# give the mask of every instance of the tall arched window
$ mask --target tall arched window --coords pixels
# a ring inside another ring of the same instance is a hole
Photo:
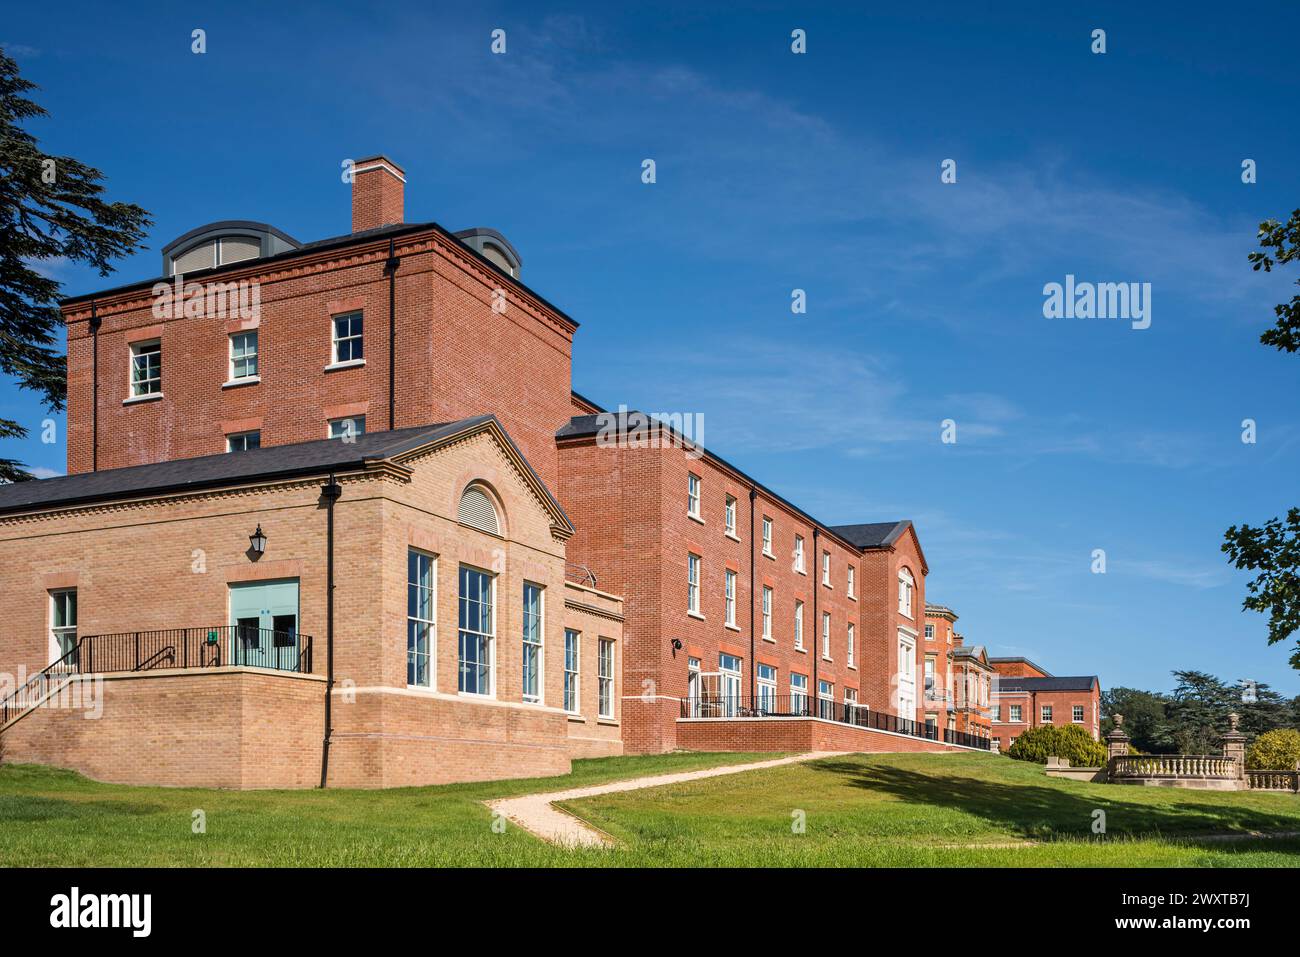
[[[494,535],[501,534],[496,509],[492,501],[480,487],[470,486],[463,493],[459,503],[458,518],[461,523]]]
[[[898,605],[899,613],[909,618],[913,617],[913,600],[914,580],[909,570],[905,568],[899,572]]]

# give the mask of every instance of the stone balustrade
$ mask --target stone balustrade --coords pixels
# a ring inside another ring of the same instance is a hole
[[[1212,755],[1126,755],[1111,758],[1111,775],[1112,779],[1127,778],[1200,778],[1235,779],[1238,775],[1234,758]]]

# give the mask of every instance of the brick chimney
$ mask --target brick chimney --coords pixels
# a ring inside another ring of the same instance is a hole
[[[403,222],[405,174],[401,167],[383,155],[377,155],[356,161],[353,170],[352,197],[352,233]]]

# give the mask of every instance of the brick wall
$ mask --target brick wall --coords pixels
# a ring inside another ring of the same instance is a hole
[[[923,739],[810,718],[763,718],[747,720],[688,719],[680,721],[676,736],[680,746],[686,749],[702,751],[778,751],[782,752],[831,751],[873,753],[938,753],[969,752],[975,750]]]

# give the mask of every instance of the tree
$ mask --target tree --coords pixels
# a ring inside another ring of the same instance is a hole
[[[19,124],[49,114],[24,95],[37,87],[19,75],[17,63],[0,49],[0,371],[15,378],[21,388],[37,392],[48,410],[61,411],[67,397],[65,360],[55,347],[62,316],[58,307],[61,284],[38,271],[33,264],[58,260],[87,264],[106,277],[112,270],[109,262],[137,251],[151,222],[146,211],[135,205],[103,200],[103,173],[72,158],[47,155],[38,148],[37,140]],[[22,481],[32,477],[17,460],[0,457],[0,482]],[[17,421],[0,418],[0,438],[24,438],[29,430]]]
[[[1162,694],[1117,686],[1102,693],[1102,711],[1107,717],[1100,728],[1103,738],[1113,727],[1113,722],[1109,716],[1120,713],[1124,718],[1123,727],[1137,750],[1148,753],[1157,753],[1168,746],[1170,738],[1167,725],[1168,699]]]
[[[1054,756],[1068,759],[1072,767],[1100,767],[1106,764],[1107,756],[1106,747],[1093,739],[1089,732],[1077,725],[1042,725],[1028,729],[1021,734],[1006,752],[1007,756],[1015,759],[1045,764],[1048,758]]]
[[[1176,671],[1172,673],[1178,683],[1174,690],[1167,710],[1168,722],[1160,743],[1171,746],[1180,754],[1205,754],[1216,753],[1221,749],[1221,737],[1229,728],[1228,715],[1241,706],[1239,693],[1214,676],[1196,671]]]
[[[1300,508],[1291,508],[1284,522],[1275,517],[1259,528],[1234,525],[1227,530],[1222,548],[1236,568],[1258,573],[1247,585],[1248,594],[1243,603],[1243,609],[1269,613],[1269,645],[1284,641],[1300,627],[1300,517]],[[1300,261],[1300,209],[1296,209],[1285,226],[1274,219],[1261,222],[1257,235],[1261,249],[1248,255],[1254,270],[1272,271],[1273,266]],[[1286,352],[1300,350],[1300,294],[1289,301],[1275,306],[1276,324],[1260,336],[1260,342]],[[1290,659],[1291,666],[1300,670],[1300,646],[1299,642]]]
[[[1263,734],[1248,748],[1246,756],[1246,768],[1253,770],[1295,770],[1300,764],[1300,731],[1293,729],[1276,729]]]

